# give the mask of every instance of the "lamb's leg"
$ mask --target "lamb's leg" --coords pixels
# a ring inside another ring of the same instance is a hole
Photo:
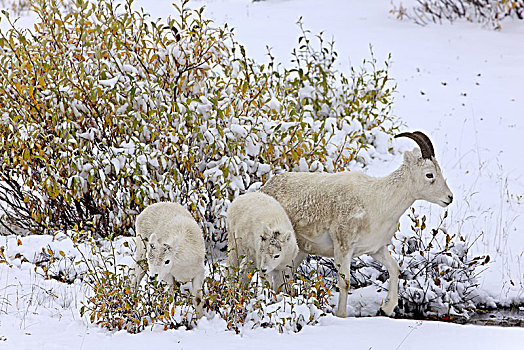
[[[192,293],[195,309],[197,313],[197,318],[200,319],[203,315],[203,304],[202,297],[203,287],[203,283],[205,276],[205,270],[202,268],[197,275],[193,278],[192,283]]]
[[[389,274],[389,288],[385,303],[381,308],[384,313],[389,316],[392,314],[395,308],[398,304],[398,286],[399,268],[397,262],[393,259],[388,250],[386,246],[384,246],[375,253],[371,255],[373,258],[383,264],[386,268]]]
[[[240,273],[239,277],[239,281],[242,286],[246,286],[251,280],[248,276],[248,271],[253,269],[254,265],[248,261],[247,257],[246,257],[242,259],[242,260],[239,267],[239,273]]]
[[[334,260],[335,264],[338,268],[339,299],[337,311],[336,311],[335,315],[339,317],[345,318],[347,315],[347,302],[348,292],[350,285],[350,266],[353,254],[353,250],[348,252],[341,249],[339,245],[335,245],[334,254]]]
[[[232,276],[233,274],[232,268],[231,270],[230,267],[238,268],[239,266],[239,260],[237,256],[237,253],[235,249],[230,249],[232,250],[228,250],[228,253],[226,261],[226,265],[227,269],[226,271],[228,276]]]
[[[272,287],[274,291],[281,292],[279,291],[291,292],[287,288],[286,283],[293,281],[294,274],[302,262],[308,254],[303,252],[299,252],[293,261],[290,267],[286,266],[286,268],[282,270],[275,270],[271,272]]]
[[[135,239],[136,244],[135,259],[135,266],[134,270],[131,275],[131,279],[132,283],[138,285],[143,278],[146,272],[142,267],[143,262],[139,264],[139,262],[146,260],[146,252],[145,243],[141,236],[136,236]]]

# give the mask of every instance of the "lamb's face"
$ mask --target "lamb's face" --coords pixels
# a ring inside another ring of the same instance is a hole
[[[174,262],[174,257],[176,249],[173,244],[159,241],[156,234],[152,234],[149,238],[147,253],[147,258],[149,269],[149,273],[151,277],[156,277],[158,281],[164,281],[170,283],[171,281],[166,278],[171,272]]]
[[[260,247],[258,252],[259,256],[259,268],[264,275],[271,272],[276,268],[283,263],[290,263],[283,260],[289,259],[290,255],[293,259],[292,253],[298,249],[294,235],[291,231],[283,232],[276,230],[275,231],[265,232],[261,237]]]
[[[422,158],[420,150],[415,149],[411,152],[405,152],[405,162],[409,163],[408,166],[411,172],[412,184],[411,188],[416,199],[426,200],[444,207],[448,206],[453,200],[453,194],[450,190],[443,176],[440,166],[434,157],[427,159]]]

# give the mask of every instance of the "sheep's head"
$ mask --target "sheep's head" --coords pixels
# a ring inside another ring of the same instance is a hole
[[[448,206],[453,200],[453,195],[448,186],[443,176],[440,166],[436,160],[433,146],[429,138],[420,131],[410,133],[400,133],[394,137],[407,137],[412,139],[419,145],[420,149],[415,148],[414,150],[405,152],[404,157],[404,161],[410,170],[411,181],[410,188],[415,198],[428,201],[444,207]]]
[[[258,268],[264,273],[269,273],[279,266],[283,260],[287,258],[294,253],[298,252],[298,248],[295,237],[293,232],[282,230],[274,230],[265,225],[264,226],[264,231],[260,239],[260,243],[258,253],[257,251],[259,264]]]
[[[165,281],[169,283],[171,281],[166,279],[166,276],[171,272],[174,262],[175,255],[177,250],[177,244],[174,242],[164,242],[159,240],[157,235],[154,233],[148,238],[147,255],[150,276],[155,277],[156,275],[158,281]]]

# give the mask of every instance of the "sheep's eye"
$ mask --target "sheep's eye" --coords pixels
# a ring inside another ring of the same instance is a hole
[[[274,256],[274,259],[277,259],[281,256],[278,254]]]
[[[434,177],[435,176],[431,173],[427,173],[426,176],[428,179],[433,179]]]
[[[152,244],[150,244],[151,249],[155,249],[155,246]]]
[[[165,263],[166,265],[169,264],[170,260],[166,260]]]

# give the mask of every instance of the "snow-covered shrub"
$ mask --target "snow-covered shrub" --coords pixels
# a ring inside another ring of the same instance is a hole
[[[406,17],[419,24],[424,25],[430,22],[441,23],[445,20],[452,22],[458,19],[465,19],[468,21],[482,23],[491,26],[496,29],[500,29],[502,20],[508,18],[524,19],[524,1],[520,0],[439,0],[435,1],[431,0],[417,0],[417,5],[409,9],[402,6],[402,4],[392,10],[400,19]]]
[[[302,274],[297,274],[294,282],[290,282],[286,289],[291,293],[277,293],[271,289],[268,281],[256,279],[257,270],[244,271],[232,267],[228,269],[218,264],[212,264],[211,272],[206,281],[206,292],[204,296],[204,306],[208,311],[218,315],[225,320],[227,329],[240,333],[244,327],[253,328],[261,327],[266,328],[274,328],[280,332],[298,332],[306,325],[313,325],[318,323],[319,318],[332,311],[333,306],[330,302],[331,291],[327,289],[320,276],[310,276]],[[246,272],[251,282],[243,285],[239,276]]]
[[[426,225],[426,217],[417,215],[412,207],[411,213],[408,215],[411,221],[411,235],[399,237],[393,240],[393,250],[400,266],[399,299],[400,313],[406,315],[420,317],[434,316],[440,318],[452,318],[458,316],[467,318],[480,301],[476,291],[478,286],[477,279],[479,268],[490,261],[489,255],[473,257],[469,255],[470,242],[466,242],[465,238],[458,233],[450,233],[442,226],[447,216],[447,212],[443,215],[438,226],[428,231]]]
[[[176,201],[186,206],[200,223],[208,239],[224,242],[226,208],[237,195],[258,188],[272,173],[284,170],[336,171],[355,161],[364,162],[358,151],[372,145],[378,132],[392,133],[391,113],[392,89],[387,65],[379,69],[373,57],[359,69],[352,69],[348,77],[335,70],[336,52],[319,37],[319,47],[314,48],[305,30],[290,67],[285,68],[273,59],[261,65],[248,58],[227,26],[216,28],[203,17],[203,10],[189,10],[186,0],[177,6],[172,19],[152,21],[143,12],[132,9],[132,0],[117,3],[109,0],[77,1],[64,12],[56,0],[35,0],[31,6],[38,20],[33,30],[18,29],[13,23],[11,29],[0,33],[1,63],[0,96],[0,204],[5,213],[5,226],[41,233],[49,229],[69,229],[79,223],[96,228],[96,233],[105,236],[132,234],[134,218],[142,208],[156,201]],[[13,22],[6,13],[5,20]]]

